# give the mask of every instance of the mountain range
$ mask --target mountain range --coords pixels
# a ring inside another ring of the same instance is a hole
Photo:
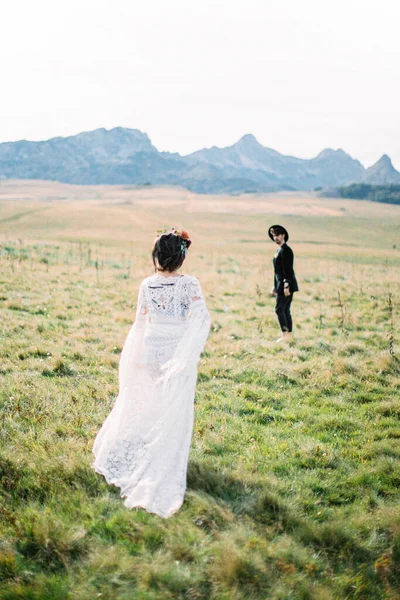
[[[247,134],[232,146],[221,148],[215,147],[200,150],[188,155],[158,151],[145,133],[135,129],[117,127],[109,130],[103,128],[68,137],[58,137],[45,141],[21,141],[0,143],[0,179],[44,179],[76,184],[179,185],[200,193],[229,193],[264,192],[282,190],[307,190],[340,186],[361,182],[376,184],[400,183],[400,173],[394,169],[389,157],[385,155],[374,165],[366,169],[361,163],[342,150],[325,149],[312,159],[303,159],[284,155],[259,143],[253,135]]]

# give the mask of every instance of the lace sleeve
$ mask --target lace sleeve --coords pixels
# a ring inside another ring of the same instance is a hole
[[[131,385],[139,358],[142,352],[144,336],[147,322],[148,304],[144,280],[139,287],[138,299],[136,311],[136,318],[129,332],[124,344],[119,363],[119,382],[121,390]]]
[[[188,296],[190,304],[188,323],[187,329],[178,344],[172,359],[165,364],[163,368],[164,375],[172,375],[182,372],[187,368],[196,368],[209,333],[211,319],[204,300],[200,284],[197,279],[193,278],[188,287]]]
[[[146,287],[144,280],[140,285],[139,289],[137,306],[136,309],[136,317],[135,321],[140,328],[144,327],[147,321],[148,317],[147,317],[149,310],[149,306],[147,298]]]

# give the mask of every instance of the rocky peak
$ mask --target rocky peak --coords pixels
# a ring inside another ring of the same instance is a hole
[[[379,160],[375,163],[375,167],[382,167],[389,168],[394,170],[394,168],[391,160],[389,156],[385,154],[383,154]]]
[[[235,145],[249,148],[256,147],[260,147],[261,145],[257,140],[253,134],[245,134],[245,135],[241,137],[237,143]]]
[[[132,152],[149,151],[154,151],[155,149],[151,143],[147,134],[135,129],[116,127],[109,130],[102,128],[91,131],[78,134],[65,139],[71,142],[80,145],[95,147],[101,147],[106,150],[109,149],[115,149],[116,147],[128,149]]]
[[[373,165],[366,170],[365,175],[365,182],[372,184],[400,184],[400,173],[394,168],[389,155],[383,154],[381,158]]]
[[[345,151],[340,148],[336,150],[335,150],[331,148],[326,148],[318,154],[315,158],[318,159],[323,159],[332,157],[337,158],[351,158]]]

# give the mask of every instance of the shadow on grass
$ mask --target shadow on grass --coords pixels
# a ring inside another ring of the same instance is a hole
[[[286,534],[326,556],[334,567],[340,569],[343,559],[352,564],[370,563],[376,558],[373,549],[368,548],[361,532],[353,529],[341,520],[322,523],[311,520],[298,511],[295,504],[290,505],[276,490],[270,489],[254,480],[239,479],[226,470],[217,469],[207,464],[190,461],[187,478],[188,490],[201,494],[204,510],[219,513],[218,504],[223,513],[214,519],[217,530],[228,526],[232,519],[250,519],[256,528],[265,528],[266,535]],[[10,525],[14,525],[16,513],[26,502],[52,502],[58,497],[63,505],[63,498],[69,498],[76,491],[85,493],[89,500],[106,495],[119,497],[119,489],[106,484],[103,479],[94,472],[90,465],[77,465],[68,469],[61,464],[46,470],[46,465],[35,467],[0,456],[0,493],[5,499],[9,508],[10,515],[3,515]],[[54,557],[60,549],[58,545],[54,551],[48,546],[43,553],[43,561],[49,560],[48,567],[56,569],[61,566]],[[31,534],[28,530],[24,543],[19,550],[27,555],[37,551]],[[69,558],[75,558],[75,551],[79,552],[83,550],[81,540],[67,540],[71,551]],[[225,513],[226,508],[232,516],[227,519]],[[62,555],[66,556],[66,551],[62,548]],[[54,540],[58,535],[55,530]],[[67,537],[65,531],[62,537]]]
[[[62,496],[75,490],[83,492],[91,499],[102,495],[107,491],[112,495],[119,497],[119,490],[113,486],[107,486],[103,478],[96,473],[89,464],[76,465],[71,468],[67,468],[62,465],[57,465],[46,469],[46,464],[34,467],[22,461],[16,461],[0,456],[0,493],[12,504],[17,506],[27,501],[32,501],[44,503],[50,499],[58,496]]]
[[[298,512],[295,507],[290,505],[273,490],[254,482],[247,482],[236,478],[225,471],[192,461],[189,465],[188,472],[188,489],[210,495],[214,500],[221,501],[233,512],[236,517],[244,517],[252,519],[257,527],[266,527],[271,533],[271,527],[277,534],[283,533],[291,536],[303,544],[324,554],[339,571],[342,567],[342,560],[355,564],[366,563],[373,560],[373,552],[365,546],[357,532],[350,530],[343,521],[321,523],[312,521]]]
[[[235,515],[247,516],[265,525],[276,525],[283,528],[292,530],[298,526],[299,520],[284,502],[272,491],[254,482],[240,480],[226,472],[215,469],[207,465],[191,461],[189,465],[187,478],[188,488],[194,491],[204,492],[216,500],[223,501]]]

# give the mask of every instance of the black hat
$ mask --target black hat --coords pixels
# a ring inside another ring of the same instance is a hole
[[[268,234],[271,240],[274,241],[273,236],[271,232],[272,229],[280,229],[285,236],[285,242],[287,242],[289,238],[289,235],[287,231],[283,226],[279,225],[271,225],[268,230]]]

